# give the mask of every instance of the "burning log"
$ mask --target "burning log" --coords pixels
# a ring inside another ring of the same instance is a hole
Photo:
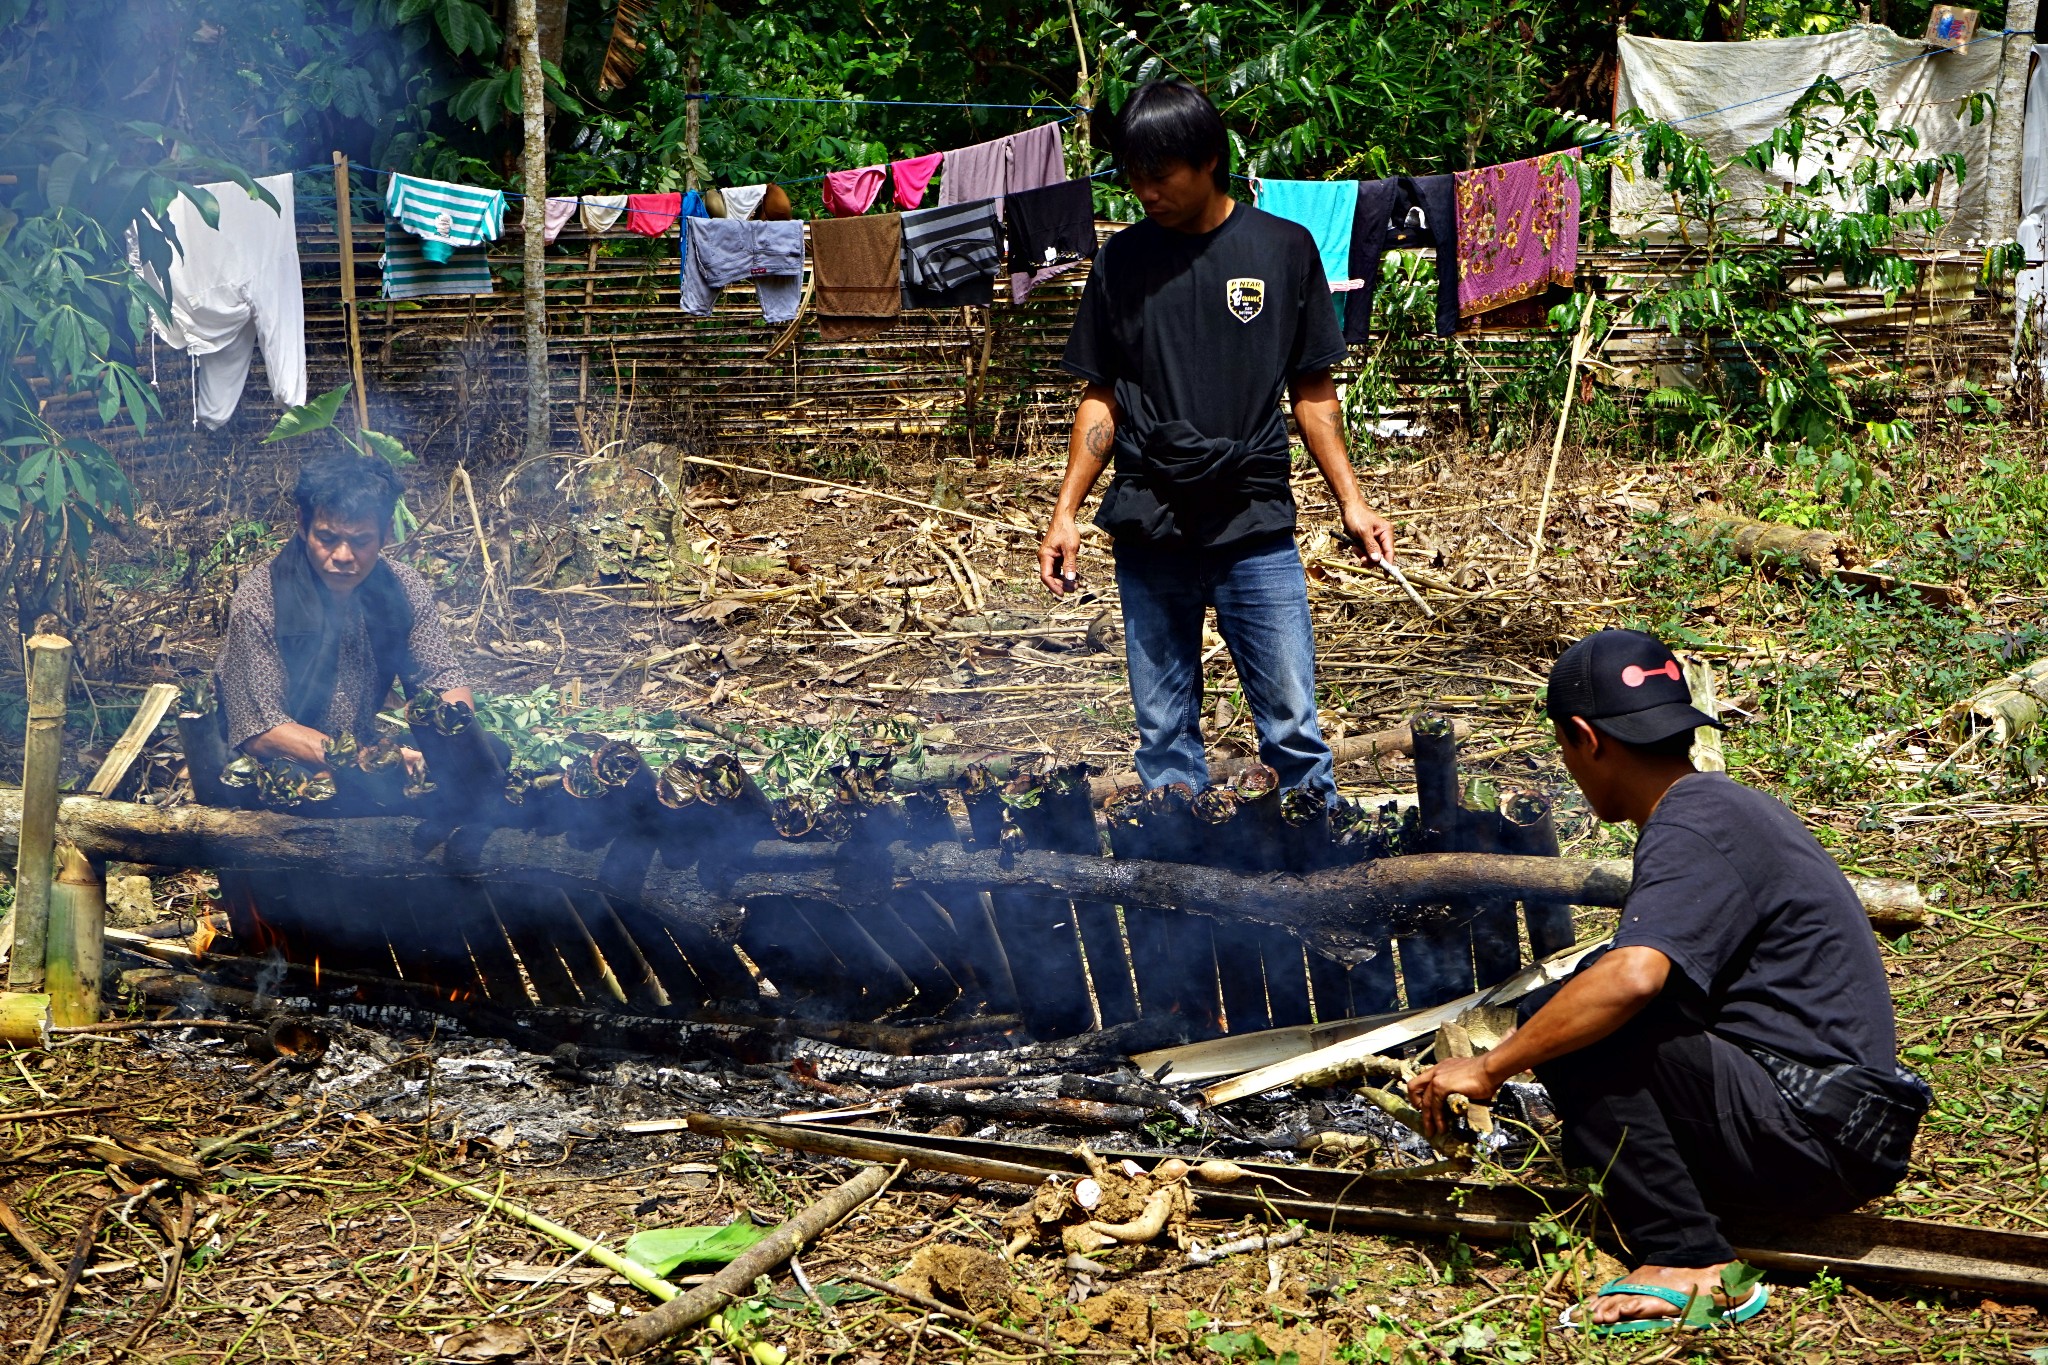
[[[563,887],[633,902],[667,926],[682,926],[730,944],[745,913],[740,902],[767,895],[840,897],[838,845],[765,841],[733,849],[715,865],[678,867],[662,859],[625,859],[514,828],[478,829],[424,852],[418,841],[432,826],[407,816],[317,821],[268,812],[150,807],[73,796],[60,803],[57,829],[90,857],[149,865],[295,873],[297,887],[328,879],[384,878],[428,887],[448,876],[499,888]],[[1026,850],[1012,855],[943,844],[919,850],[901,842],[887,848],[887,873],[898,889],[923,889],[942,899],[996,889],[1182,911],[1224,922],[1252,921],[1289,930],[1318,952],[1348,964],[1368,960],[1386,934],[1409,934],[1451,921],[1445,901],[1459,895],[1555,900],[1615,908],[1624,903],[1632,871],[1627,861],[1474,854],[1405,855],[1308,874],[1247,874],[1182,864]],[[1852,883],[1886,933],[1919,923],[1918,892],[1908,884],[1859,878]],[[0,790],[0,849],[15,844],[20,794]]]

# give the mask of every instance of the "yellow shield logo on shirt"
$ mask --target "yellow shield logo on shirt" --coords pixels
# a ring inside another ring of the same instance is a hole
[[[1226,281],[1226,300],[1229,310],[1242,323],[1248,323],[1257,317],[1263,309],[1265,286],[1263,279],[1247,277],[1238,277]]]

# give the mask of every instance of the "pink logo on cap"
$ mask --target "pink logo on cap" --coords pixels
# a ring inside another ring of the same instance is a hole
[[[1682,680],[1679,664],[1674,657],[1658,668],[1646,670],[1640,666],[1632,664],[1622,669],[1621,678],[1625,686],[1632,688],[1640,687],[1648,678],[1656,676],[1666,676],[1675,681]]]

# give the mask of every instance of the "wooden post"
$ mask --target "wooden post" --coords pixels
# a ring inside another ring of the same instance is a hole
[[[111,799],[124,782],[133,765],[160,725],[170,705],[179,698],[179,689],[175,684],[160,683],[151,685],[131,722],[84,790],[86,795]]]
[[[50,894],[46,953],[47,987],[54,1023],[62,1028],[98,1022],[105,911],[104,887],[98,871],[78,848],[67,840],[55,845],[56,879]]]
[[[345,154],[337,150],[332,152],[336,189],[341,298],[347,327],[347,340],[354,394],[354,403],[359,433],[368,426],[366,386],[364,378],[355,286],[355,272],[350,195],[349,162]]]
[[[545,89],[535,0],[515,0],[513,32],[519,44],[524,132],[523,148],[524,188],[528,207],[523,234],[523,284],[524,326],[527,357],[527,395],[524,458],[531,462],[545,458],[550,440],[550,422],[547,323],[545,308],[545,239],[543,229],[546,195]]]
[[[27,642],[28,712],[24,750],[21,817],[16,872],[12,951],[7,984],[14,991],[39,991],[45,979],[52,853],[59,796],[58,787],[72,650],[70,641],[55,635],[36,635]]]

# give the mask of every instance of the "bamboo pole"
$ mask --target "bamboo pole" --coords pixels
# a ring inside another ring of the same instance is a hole
[[[46,952],[47,989],[53,1022],[57,1027],[76,1027],[99,1022],[105,912],[104,886],[98,872],[76,845],[67,840],[55,845],[57,873],[50,895]]]
[[[1531,537],[1531,550],[1526,572],[1532,576],[1537,572],[1555,479],[1577,386],[1577,372],[1586,355],[1595,300],[1589,295],[1585,300],[1577,330],[1571,345],[1565,389],[1542,492],[1536,525]]]
[[[354,392],[354,404],[359,433],[368,426],[367,393],[364,376],[355,285],[354,253],[350,195],[349,162],[345,154],[337,150],[332,153],[337,200],[337,234],[340,259],[340,280],[342,304],[347,330],[347,345]]]
[[[545,303],[545,235],[543,230],[546,196],[545,90],[535,0],[515,0],[513,29],[520,49],[523,126],[524,189],[528,208],[522,239],[524,269],[522,285],[527,372],[525,459],[533,462],[545,457],[550,438],[548,348]]]
[[[22,807],[17,854],[12,945],[7,984],[14,991],[39,991],[45,979],[52,852],[59,799],[58,787],[72,650],[70,641],[55,635],[36,635],[27,642],[28,706],[22,785]]]

